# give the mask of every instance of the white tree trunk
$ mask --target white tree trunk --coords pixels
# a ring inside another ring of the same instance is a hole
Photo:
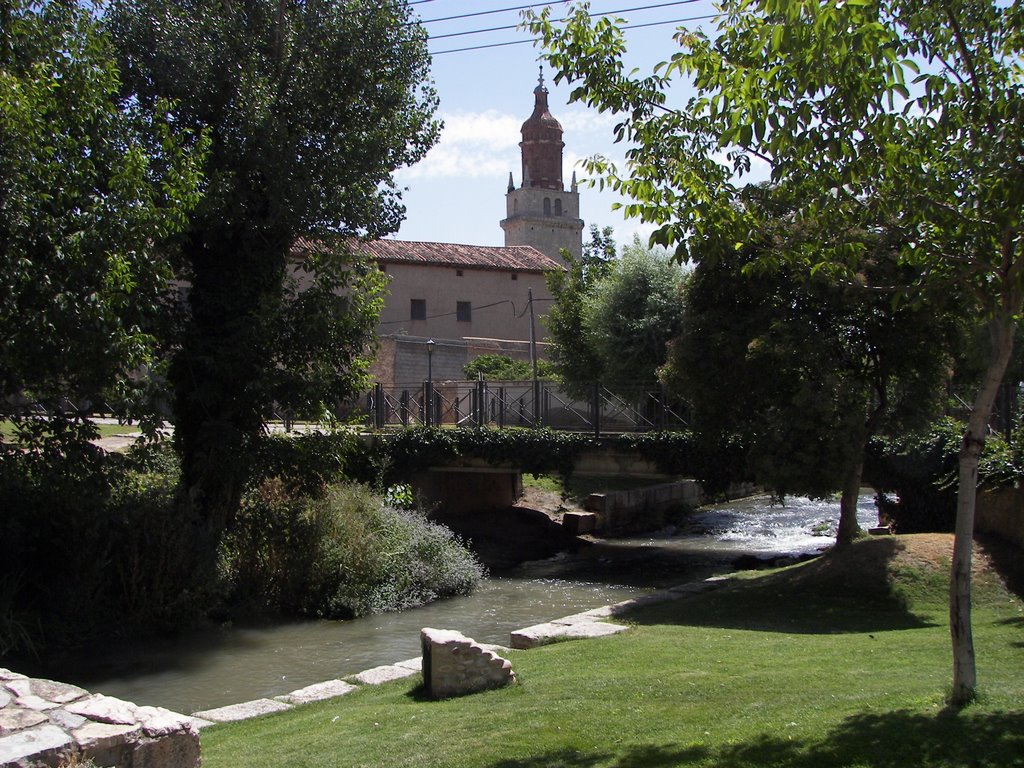
[[[963,705],[973,700],[976,694],[977,681],[971,622],[971,564],[979,463],[987,432],[988,423],[994,403],[1012,353],[1015,325],[1011,317],[1003,316],[991,320],[992,353],[985,377],[976,395],[972,411],[960,450],[957,508],[950,586],[950,627],[953,656],[953,682],[951,702],[956,705]]]

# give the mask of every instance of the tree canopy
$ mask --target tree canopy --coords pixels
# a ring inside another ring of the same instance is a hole
[[[171,266],[156,242],[182,229],[198,198],[204,133],[170,124],[164,101],[154,101],[148,115],[120,101],[119,76],[112,49],[87,3],[18,1],[3,4],[0,24],[0,400],[19,396],[44,406],[53,420],[65,422],[64,437],[90,438],[92,426],[74,415],[73,404],[106,402],[124,414],[142,415],[130,407],[143,380],[131,374],[158,366],[154,323],[168,289]],[[21,443],[56,425],[35,418],[22,421]]]
[[[275,406],[312,416],[364,384],[367,362],[363,354],[370,341],[383,285],[377,271],[347,251],[344,237],[377,237],[396,230],[404,211],[391,172],[420,159],[437,138],[438,126],[432,119],[437,100],[429,84],[425,35],[404,3],[369,4],[358,2],[287,3],[282,0],[228,3],[218,0],[117,0],[105,15],[119,54],[126,93],[148,113],[163,99],[174,99],[173,121],[184,128],[209,131],[211,143],[205,169],[205,195],[182,236],[167,244],[179,255],[179,273],[189,284],[185,317],[176,335],[177,352],[171,368],[175,433],[190,496],[215,526],[222,524],[237,506],[248,454]]]
[[[714,36],[682,29],[675,37],[680,49],[648,77],[628,73],[621,59],[625,46],[619,20],[594,20],[579,6],[564,27],[557,27],[546,11],[530,21],[560,78],[578,83],[572,97],[623,115],[615,135],[631,143],[623,172],[598,157],[589,165],[629,199],[626,212],[658,226],[655,241],[674,246],[681,257],[714,258],[700,251],[705,241],[745,244],[762,228],[757,207],[736,204],[745,176],[757,163],[766,169],[774,195],[789,200],[803,224],[800,238],[787,238],[767,261],[784,258],[799,269],[857,283],[872,238],[882,224],[902,234],[897,260],[919,266],[920,281],[905,292],[916,301],[929,289],[962,292],[964,312],[980,311],[988,321],[993,344],[988,372],[977,392],[963,445],[950,611],[954,656],[953,702],[962,703],[974,696],[976,679],[970,629],[970,560],[978,461],[993,400],[1011,354],[1016,320],[1022,310],[1024,255],[1020,246],[1024,187],[1020,179],[1024,144],[1024,8],[994,0],[724,0]],[[677,78],[695,88],[682,110],[669,108],[668,94]]]

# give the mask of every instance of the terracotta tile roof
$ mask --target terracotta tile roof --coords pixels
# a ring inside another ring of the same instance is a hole
[[[522,272],[543,272],[562,268],[560,264],[530,246],[480,246],[432,242],[420,242],[384,239],[371,241],[353,241],[356,249],[362,251],[379,262],[428,265]],[[315,247],[314,243],[305,239],[298,239],[293,250],[298,251],[309,250]]]

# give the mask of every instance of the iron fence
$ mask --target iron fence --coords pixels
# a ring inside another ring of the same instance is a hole
[[[684,404],[671,400],[659,385],[636,385],[614,391],[599,384],[592,385],[586,397],[574,397],[553,382],[446,381],[442,382],[427,382],[415,387],[386,387],[378,384],[366,397],[368,426],[379,429],[396,426],[451,426],[542,427],[571,431],[590,432],[594,434],[679,429],[687,427],[687,409]]]

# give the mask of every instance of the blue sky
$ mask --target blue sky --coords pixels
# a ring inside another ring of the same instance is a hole
[[[528,32],[508,29],[451,37],[443,35],[517,25],[521,15],[517,8],[530,4],[528,0],[429,0],[413,5],[431,37],[433,77],[440,101],[438,116],[446,123],[440,141],[422,162],[395,175],[398,184],[403,187],[408,216],[396,236],[401,239],[491,245],[504,244],[499,222],[504,216],[509,171],[520,186],[520,127],[532,111],[540,53],[530,42],[451,53],[441,51],[529,40]],[[545,69],[551,113],[563,124],[565,145],[563,175],[567,185],[578,159],[597,154],[620,160],[626,147],[614,144],[612,130],[616,119],[579,104],[568,105],[569,86],[553,83],[553,73]],[[711,0],[668,3],[657,0],[592,0],[591,15],[609,11],[637,26],[712,15],[715,11]],[[630,48],[628,63],[646,71],[678,50],[672,36],[678,24],[640,27],[627,35]],[[618,244],[630,241],[634,232],[649,234],[637,222],[624,220],[620,212],[612,210],[614,195],[581,185],[581,215],[586,225],[613,226]],[[431,20],[495,10],[490,14],[446,21]],[[568,3],[550,3],[555,17],[563,16]],[[692,29],[702,24],[710,32],[709,21],[690,21],[685,24]],[[584,179],[583,169],[576,168],[579,179]]]

